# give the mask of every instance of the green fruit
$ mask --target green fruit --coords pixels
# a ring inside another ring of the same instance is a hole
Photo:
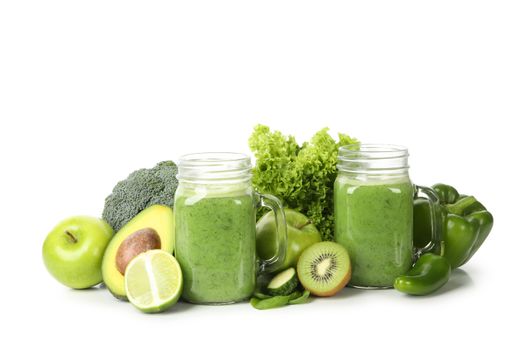
[[[278,271],[284,270],[290,267],[296,267],[300,255],[305,249],[313,244],[321,241],[321,235],[317,229],[306,216],[292,209],[285,209],[285,213],[287,225],[287,250],[285,259],[283,264],[279,267]],[[268,259],[274,256],[277,250],[276,232],[275,221],[275,217],[272,212],[268,212],[258,221],[256,226],[257,240],[257,254],[262,259]]]
[[[306,249],[300,256],[297,267],[297,271],[299,279],[304,288],[313,294],[319,296],[332,296],[344,288],[349,281],[351,276],[351,265],[349,256],[347,250],[340,244],[333,242],[321,242],[313,245]]]
[[[181,268],[174,256],[162,250],[150,250],[140,254],[131,261],[126,269],[125,276],[125,286],[126,294],[130,302],[141,311],[148,313],[155,313],[165,311],[177,302],[182,292],[183,280]]]
[[[58,281],[67,286],[76,289],[83,289],[91,287],[102,282],[101,266],[103,257],[105,250],[113,235],[113,231],[109,225],[103,220],[94,217],[84,216],[75,216],[62,221],[49,233],[44,242],[42,252],[44,263],[47,269]]]
[[[298,284],[298,280],[295,268],[291,267],[275,275],[268,285],[267,288],[269,294],[274,296],[279,295],[288,295],[296,288]]]
[[[123,276],[128,263],[141,253],[146,251],[161,248],[161,239],[157,232],[153,229],[148,227],[148,228],[141,229],[126,237],[119,246],[116,256],[116,268]]]
[[[117,262],[117,257],[121,257],[122,249],[119,249],[123,243],[127,245],[126,239],[137,232],[145,229],[149,229],[157,234],[160,239],[160,249],[172,254],[175,240],[174,223],[173,210],[167,206],[161,205],[154,205],[145,209],[137,215],[118,231],[109,244],[104,255],[102,266],[102,274],[104,282],[111,293],[118,299],[127,300],[126,296],[124,276],[119,270],[119,267],[122,271],[122,265],[120,261]],[[134,253],[139,254],[147,249],[136,249]],[[155,245],[150,245],[149,248],[159,248]],[[131,260],[128,253],[127,258],[126,266],[130,259]],[[135,243],[128,245],[136,247]]]

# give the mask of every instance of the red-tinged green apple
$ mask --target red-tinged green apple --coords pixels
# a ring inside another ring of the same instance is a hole
[[[75,216],[62,221],[49,233],[44,242],[42,252],[44,262],[47,269],[53,277],[66,286],[76,289],[85,289],[99,284],[102,280],[101,266],[104,253],[107,246],[113,235],[113,229],[103,220],[98,218],[87,216]]]
[[[285,209],[285,213],[287,225],[287,250],[284,262],[278,269],[279,272],[289,267],[295,267],[300,256],[304,249],[322,240],[319,232],[306,216],[299,212],[291,209]],[[268,212],[264,216],[260,218],[256,225],[257,241],[257,254],[262,259],[268,259],[275,255],[277,248],[275,218],[272,212]]]

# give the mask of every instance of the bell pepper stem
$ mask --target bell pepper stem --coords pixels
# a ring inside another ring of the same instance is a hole
[[[468,196],[463,198],[452,204],[447,204],[446,207],[449,213],[461,216],[466,208],[478,201],[472,196]]]

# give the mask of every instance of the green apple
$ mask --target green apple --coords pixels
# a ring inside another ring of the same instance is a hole
[[[285,213],[287,225],[287,250],[284,262],[278,269],[279,272],[289,267],[295,267],[299,257],[303,250],[313,244],[321,241],[321,236],[317,229],[306,216],[292,209],[285,209]],[[257,240],[257,254],[262,259],[268,259],[275,255],[277,248],[275,220],[275,216],[272,212],[268,212],[258,221],[256,226]]]
[[[84,289],[99,284],[102,280],[101,266],[104,253],[107,246],[113,235],[113,229],[103,220],[98,218],[87,216],[75,216],[62,221],[49,233],[44,242],[42,252],[44,263],[50,274],[63,284],[74,289]]]

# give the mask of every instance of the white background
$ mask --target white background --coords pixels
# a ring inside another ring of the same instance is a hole
[[[0,348],[129,348],[166,349],[253,348],[423,348],[523,348],[524,278],[523,265],[523,129],[518,123],[525,115],[525,13],[523,1],[261,1],[41,1],[7,0],[0,2],[0,122],[2,250],[1,268]],[[258,122],[305,140],[322,127],[329,126],[334,134],[343,131],[365,142],[398,143],[409,147],[412,179],[419,184],[450,183],[482,200],[495,216],[495,228],[476,256],[438,294],[414,299],[392,291],[359,291],[346,288],[339,296],[304,305],[259,312],[247,304],[222,307],[193,306],[181,303],[165,315],[143,315],[127,303],[116,301],[106,290],[72,291],[56,283],[46,271],[41,260],[41,245],[48,232],[63,218],[77,214],[100,215],[104,199],[115,183],[136,168],[153,166],[159,160],[174,159],[187,152],[218,150],[248,152],[247,139]]]

